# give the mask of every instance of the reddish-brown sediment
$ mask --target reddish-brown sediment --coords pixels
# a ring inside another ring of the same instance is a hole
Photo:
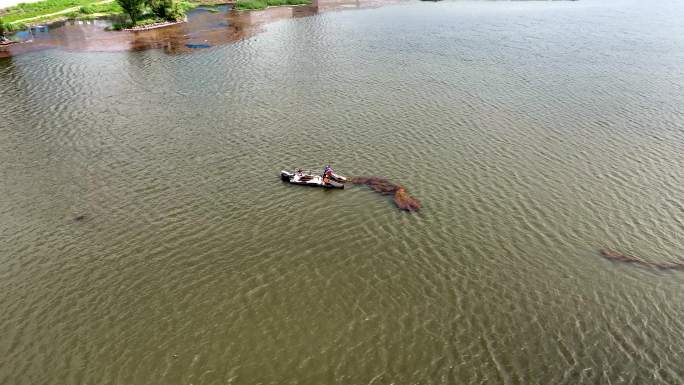
[[[642,266],[664,270],[684,270],[684,262],[655,262],[647,261],[642,258],[636,256],[625,254],[621,252],[609,249],[601,249],[600,254],[605,258],[613,261],[626,263],[630,263]]]
[[[376,192],[386,195],[393,195],[393,200],[396,206],[400,209],[412,212],[417,211],[422,207],[419,201],[407,193],[404,187],[391,182],[385,178],[377,177],[355,177],[351,179],[351,183],[359,185],[366,185]]]
[[[151,49],[160,49],[169,54],[185,53],[193,51],[192,45],[199,44],[212,46],[226,44],[250,37],[259,32],[263,27],[263,23],[246,13],[237,12],[215,13],[195,11],[186,23],[175,24],[153,29],[138,31],[105,31],[108,22],[98,20],[87,22],[64,22],[51,25],[48,33],[34,33],[30,42],[23,44],[0,48],[0,57],[13,56],[29,52],[53,48],[58,48],[69,51],[137,51]],[[268,14],[277,20],[279,16],[286,18],[284,14],[268,10]],[[292,18],[292,11],[288,14]]]
[[[88,21],[69,21],[50,24],[48,32],[34,32],[30,39],[23,44],[13,44],[0,47],[0,58],[18,55],[39,50],[58,48],[71,51],[136,51],[150,49],[161,49],[166,53],[173,54],[190,52],[194,50],[193,46],[200,45],[212,46],[229,44],[252,36],[262,31],[266,24],[281,20],[311,16],[323,11],[374,7],[386,4],[402,2],[399,0],[379,1],[375,0],[315,0],[312,5],[272,7],[263,10],[243,11],[232,11],[213,13],[196,10],[189,13],[187,22],[150,29],[131,31],[105,31],[108,22],[102,20]]]

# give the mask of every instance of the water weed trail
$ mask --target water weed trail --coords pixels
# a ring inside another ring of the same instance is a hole
[[[415,198],[411,196],[406,192],[405,188],[384,178],[378,177],[351,177],[351,184],[362,185],[367,185],[376,192],[385,195],[393,195],[393,200],[395,204],[399,209],[411,212],[418,211],[421,207],[421,203]]]
[[[645,267],[649,267],[658,269],[663,270],[684,270],[684,263],[680,262],[653,262],[647,261],[639,257],[625,254],[618,251],[607,249],[603,249],[599,251],[603,257],[612,261],[637,264]]]

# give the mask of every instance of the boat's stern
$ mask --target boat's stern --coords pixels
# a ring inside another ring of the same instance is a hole
[[[331,174],[331,179],[337,182],[341,183],[345,183],[349,181],[349,180],[347,177],[334,173]]]

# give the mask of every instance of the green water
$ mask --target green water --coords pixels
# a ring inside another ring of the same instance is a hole
[[[160,50],[109,53],[47,50],[0,60],[0,384],[684,384],[684,274],[613,263],[602,259],[597,250],[606,246],[656,261],[683,260],[684,240],[684,32],[681,2],[589,1],[572,2],[416,2],[373,9],[332,12],[267,24],[263,32],[236,43],[176,55]],[[331,192],[282,184],[277,175],[282,168],[321,167],[328,162],[345,175],[380,175],[402,184],[424,204],[418,214],[400,213],[389,200],[361,186]]]

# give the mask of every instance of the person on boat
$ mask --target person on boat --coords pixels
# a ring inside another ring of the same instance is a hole
[[[332,167],[331,167],[328,165],[326,165],[326,166],[323,173],[323,182],[324,184],[328,184],[329,183],[329,179],[332,177],[333,171]]]

